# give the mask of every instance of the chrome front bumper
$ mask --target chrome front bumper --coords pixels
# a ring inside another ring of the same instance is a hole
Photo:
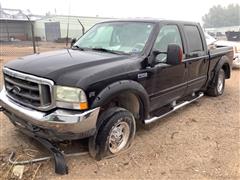
[[[63,110],[59,109],[52,112],[51,113],[47,112],[43,112],[31,109],[23,106],[15,102],[10,98],[8,97],[5,89],[3,89],[0,94],[0,105],[5,113],[10,119],[14,124],[24,128],[21,123],[17,122],[15,123],[11,117],[16,117],[13,119],[20,119],[24,120],[25,124],[30,124],[34,126],[38,127],[44,130],[48,130],[52,131],[56,134],[83,134],[87,132],[91,132],[90,135],[95,132],[96,128],[96,124],[100,108],[99,107],[94,109],[83,112],[74,111],[70,110]]]

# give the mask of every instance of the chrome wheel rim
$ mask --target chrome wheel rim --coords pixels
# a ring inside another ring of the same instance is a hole
[[[224,77],[223,74],[219,74],[217,86],[217,89],[219,93],[222,93],[223,87],[223,81]]]
[[[123,122],[118,122],[111,130],[109,138],[109,148],[110,152],[114,154],[122,150],[127,144],[129,139],[130,133],[130,128],[128,124],[128,123],[121,121]]]

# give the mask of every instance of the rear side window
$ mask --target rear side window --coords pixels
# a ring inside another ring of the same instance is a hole
[[[184,28],[186,36],[189,46],[190,53],[195,52],[203,51],[203,46],[201,36],[199,31],[197,27],[198,26],[189,25],[185,25]]]

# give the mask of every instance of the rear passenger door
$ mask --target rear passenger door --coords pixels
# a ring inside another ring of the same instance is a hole
[[[186,63],[188,70],[188,84],[187,93],[185,94],[190,94],[197,91],[201,89],[205,83],[207,79],[208,65],[208,57],[207,52],[203,49],[205,49],[203,41],[204,41],[203,37],[201,35],[201,30],[199,26],[198,25],[190,24],[183,24],[183,29],[187,43],[187,47],[186,58],[184,61]]]

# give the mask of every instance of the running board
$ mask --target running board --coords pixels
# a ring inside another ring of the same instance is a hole
[[[146,124],[149,124],[158,120],[168,115],[181,108],[195,101],[204,96],[203,92],[202,94],[201,92],[197,97],[189,101],[184,101],[184,102],[180,104],[175,106],[174,108],[173,106],[173,109],[166,113],[162,115],[157,117],[152,117],[154,118],[144,120],[145,125]]]

